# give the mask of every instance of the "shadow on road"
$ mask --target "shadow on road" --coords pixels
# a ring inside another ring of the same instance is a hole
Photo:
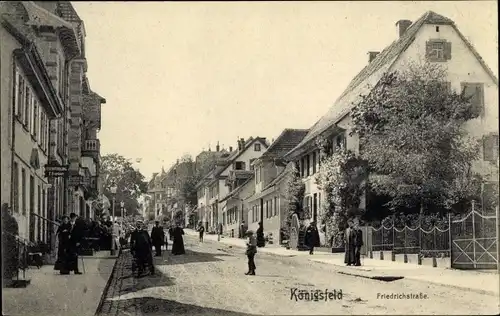
[[[141,315],[197,315],[240,316],[251,316],[252,314],[231,311],[220,309],[204,307],[190,304],[186,304],[171,300],[148,297],[141,298],[138,298],[131,300],[122,301],[122,306],[126,306],[125,310],[120,310],[120,314],[126,314],[136,309],[136,314]]]
[[[210,253],[194,251],[190,250],[186,250],[186,254],[182,255],[173,255],[169,252],[168,254],[164,254],[162,258],[155,257],[155,265],[172,265],[192,263],[202,263],[224,261],[217,257],[227,257],[231,255],[221,253],[219,254]]]

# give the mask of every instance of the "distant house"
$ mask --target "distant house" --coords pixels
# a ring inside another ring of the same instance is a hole
[[[337,145],[342,145],[358,153],[359,147],[358,135],[350,135],[351,127],[350,112],[353,104],[359,100],[361,95],[369,94],[371,87],[376,85],[385,73],[397,70],[403,70],[409,62],[422,62],[439,63],[447,68],[449,86],[453,89],[473,96],[474,105],[483,111],[480,117],[467,123],[472,136],[483,139],[482,161],[478,161],[476,168],[480,169],[482,173],[489,175],[491,181],[486,184],[485,188],[492,183],[498,185],[498,80],[452,20],[430,10],[413,23],[407,20],[398,21],[399,38],[380,52],[369,52],[369,62],[350,83],[328,112],[313,125],[305,138],[287,154],[286,158],[297,163],[306,188],[305,195],[305,205],[314,211],[315,219],[320,219],[321,192],[315,183],[315,175],[319,170],[319,150],[314,142],[320,135],[330,140]],[[361,207],[365,207],[363,201]]]
[[[215,168],[199,182],[197,187],[199,194],[199,202],[203,203],[203,196],[207,197],[204,205],[198,205],[199,208],[203,207],[205,211],[204,217],[206,220],[207,231],[214,231],[219,223],[222,223],[224,216],[222,210],[225,206],[225,202],[220,205],[220,199],[224,197],[229,193],[230,188],[226,184],[226,179],[229,177],[231,170],[246,171],[250,170],[252,161],[261,156],[268,146],[266,139],[261,137],[251,137],[247,140],[241,139],[238,140],[238,147],[226,157],[218,162]]]
[[[287,215],[286,210],[288,204],[285,198],[285,195],[288,179],[290,175],[291,165],[287,169],[288,161],[284,159],[285,154],[299,144],[306,135],[309,130],[299,129],[285,129],[281,134],[260,157],[253,162],[254,175],[253,180],[255,192],[244,201],[248,204],[247,214],[248,220],[248,228],[255,231],[258,227],[258,223],[262,221],[265,234],[272,234],[275,243],[279,243],[280,229]]]

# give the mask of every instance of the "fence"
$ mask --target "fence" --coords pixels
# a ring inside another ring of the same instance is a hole
[[[486,215],[476,209],[473,204],[472,210],[463,218],[452,220],[448,218],[447,227],[424,227],[421,223],[415,227],[406,226],[398,227],[393,222],[389,225],[382,225],[377,228],[368,226],[368,239],[367,251],[373,259],[373,252],[379,252],[390,251],[394,261],[396,255],[403,254],[406,262],[407,256],[413,254],[418,255],[419,265],[423,258],[449,258],[449,265],[454,268],[465,269],[492,269],[497,268],[498,261],[497,254],[498,215]]]

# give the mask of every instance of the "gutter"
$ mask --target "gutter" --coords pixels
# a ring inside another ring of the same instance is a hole
[[[15,147],[16,139],[15,134],[16,128],[16,121],[15,104],[17,101],[17,96],[12,99],[12,110],[11,133],[12,137],[11,150],[11,181],[10,204],[12,208],[15,197],[13,187],[14,182],[15,184],[14,177],[14,168],[13,168],[15,161]],[[16,69],[15,65],[16,59],[14,54],[12,54],[12,63],[13,67],[12,72],[15,83],[16,83]],[[16,84],[12,85],[12,93],[15,94],[16,90]],[[16,212],[15,208],[13,211]],[[15,205],[17,206],[17,202]],[[22,215],[22,209],[21,212]],[[18,176],[20,175],[15,175]]]

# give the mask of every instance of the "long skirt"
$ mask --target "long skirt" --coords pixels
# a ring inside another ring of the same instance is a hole
[[[175,255],[180,255],[185,254],[185,250],[182,236],[181,238],[174,238],[172,249],[172,254]]]
[[[350,265],[354,265],[356,262],[355,249],[354,245],[345,244],[345,258],[344,263]]]

